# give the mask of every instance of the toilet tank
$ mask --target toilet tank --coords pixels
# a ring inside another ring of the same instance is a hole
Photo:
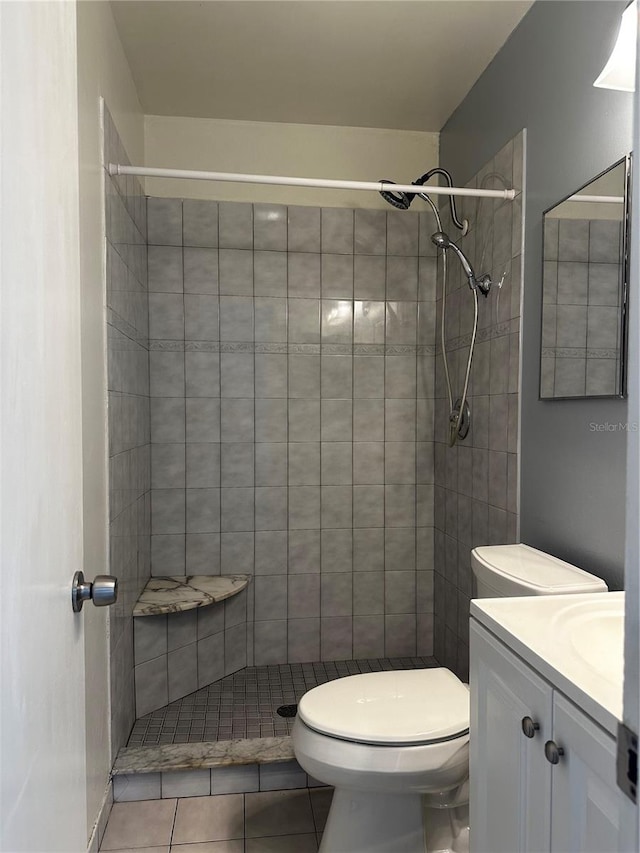
[[[477,581],[478,598],[601,592],[609,591],[603,580],[555,557],[524,544],[481,546],[473,549],[471,558],[472,568]]]

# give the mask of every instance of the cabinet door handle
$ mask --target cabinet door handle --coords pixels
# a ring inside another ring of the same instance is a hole
[[[523,733],[527,738],[534,738],[535,734],[540,728],[540,724],[533,721],[531,717],[525,716],[522,720],[521,725]]]
[[[546,759],[552,764],[555,765],[559,763],[560,759],[565,753],[563,748],[558,746],[554,741],[550,740],[545,743],[544,750]]]

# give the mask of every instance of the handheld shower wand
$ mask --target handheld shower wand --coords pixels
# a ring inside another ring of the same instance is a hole
[[[470,289],[473,291],[478,290],[486,297],[488,296],[492,283],[490,276],[485,274],[477,278],[469,260],[457,244],[452,241],[446,233],[439,231],[432,235],[432,242],[439,248],[443,250],[451,249],[458,257],[469,282]]]
[[[460,261],[472,292],[474,303],[474,320],[469,349],[462,394],[454,403],[448,367],[445,336],[445,314],[446,290],[443,286],[443,293],[441,323],[441,339],[443,358],[443,364],[449,399],[450,410],[449,417],[449,445],[453,446],[459,439],[464,439],[468,433],[470,424],[470,413],[468,401],[469,382],[478,324],[478,291],[487,297],[493,283],[489,275],[483,275],[477,278],[469,259],[457,244],[453,242],[445,232],[440,230],[432,235],[432,242],[443,252],[443,261],[446,270],[446,251],[452,249]]]

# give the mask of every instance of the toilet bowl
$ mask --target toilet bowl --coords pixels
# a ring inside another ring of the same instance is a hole
[[[425,853],[422,795],[453,791],[463,785],[468,773],[469,709],[469,688],[445,667],[419,670],[388,671],[351,676],[324,684],[306,693],[300,701],[292,735],[296,759],[310,775],[334,787],[335,792],[321,847],[322,853]]]
[[[349,676],[316,687],[301,698],[292,734],[294,751],[299,764],[313,777],[336,788],[320,847],[322,853],[468,853],[468,798],[469,688],[445,667],[418,670],[388,671]],[[471,554],[480,597],[597,592],[608,590],[603,581],[575,567],[528,546],[518,545],[476,547]]]

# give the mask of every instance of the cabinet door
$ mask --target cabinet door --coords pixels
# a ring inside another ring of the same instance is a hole
[[[551,738],[552,688],[488,632],[472,620],[470,639],[470,682],[472,699],[470,733],[470,841],[472,853],[539,853],[550,849],[551,766],[544,757],[544,742]],[[528,716],[540,727],[530,739],[523,733],[522,720]]]
[[[555,853],[628,853],[633,849],[624,838],[624,826],[632,826],[634,805],[616,785],[616,743],[614,738],[605,732],[560,694],[554,693],[554,742],[565,751],[552,771],[552,819],[551,850]]]

